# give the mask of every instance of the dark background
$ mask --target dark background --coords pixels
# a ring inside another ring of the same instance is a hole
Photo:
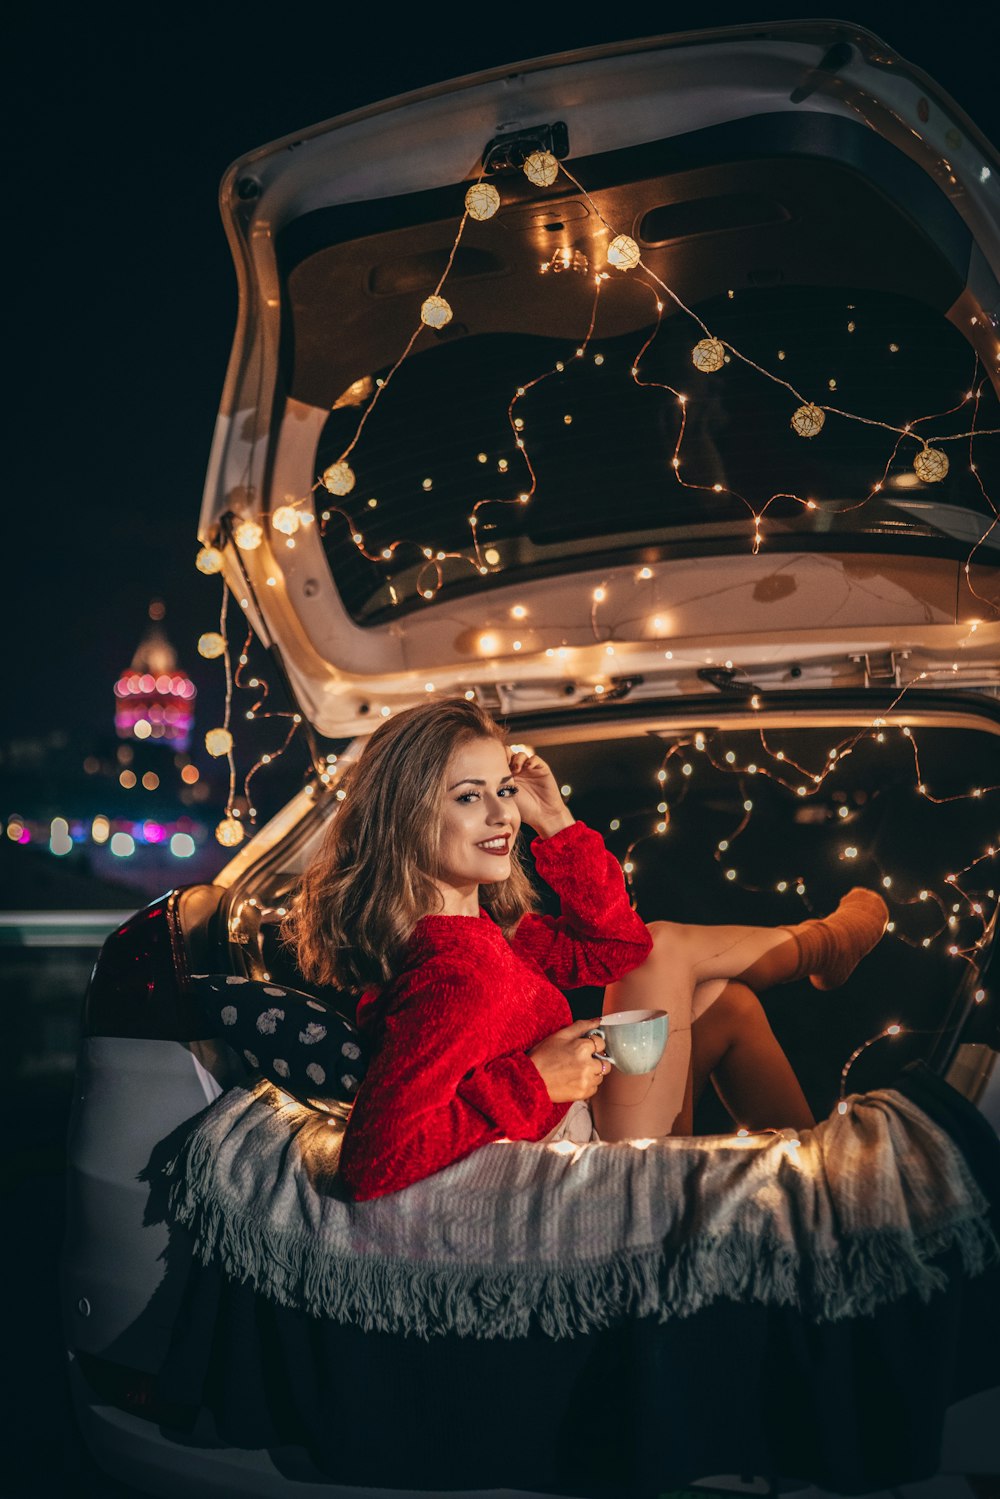
[[[362,105],[453,76],[613,39],[822,13],[807,5],[683,5],[662,7],[429,7],[400,14],[390,5],[101,10],[61,13],[39,4],[5,21],[7,127],[3,163],[7,233],[7,483],[2,603],[5,720],[0,744],[64,734],[71,758],[111,729],[112,683],[144,630],[151,596],[165,600],[167,629],[199,689],[199,731],[203,732],[218,700],[218,672],[194,653],[196,636],[215,625],[219,586],[193,569],[200,495],[236,313],[235,282],[216,204],[217,185],[230,160],[273,139]],[[64,1393],[62,1348],[53,1285],[62,1221],[62,1165],[68,1078],[61,1073],[3,1090],[2,1124],[15,1179],[3,1244],[13,1258],[0,1267],[16,1305],[6,1329],[14,1396],[3,1404],[6,1440],[0,1467],[1,1499],[64,1493],[125,1496],[126,1490],[98,1474],[74,1441]],[[996,58],[999,24],[980,9],[858,0],[840,14],[869,28],[936,79],[994,141],[1000,137]],[[0,996],[8,1018],[26,1013],[23,992],[8,985]]]
[[[130,658],[154,594],[167,603],[166,624],[207,708],[220,674],[195,654],[196,635],[215,626],[219,581],[202,578],[193,567],[200,495],[236,312],[235,280],[216,205],[217,185],[230,160],[275,138],[364,104],[449,77],[552,52],[643,34],[824,14],[821,9],[762,3],[585,8],[492,6],[398,9],[390,5],[181,10],[138,8],[112,16],[81,9],[65,21],[41,5],[8,24],[10,132],[5,167],[11,264],[5,301],[13,322],[7,498],[5,685],[13,732],[36,734],[59,728],[81,736],[109,719],[113,676]],[[993,139],[1000,137],[996,58],[999,25],[986,8],[858,1],[838,13],[865,25],[934,77]]]

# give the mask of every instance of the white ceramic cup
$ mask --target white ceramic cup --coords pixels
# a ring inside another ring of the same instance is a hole
[[[586,1033],[589,1036],[600,1036],[605,1042],[605,1058],[621,1072],[631,1075],[640,1075],[653,1071],[661,1058],[667,1041],[669,1024],[667,1012],[660,1010],[630,1010],[602,1016],[601,1025]]]

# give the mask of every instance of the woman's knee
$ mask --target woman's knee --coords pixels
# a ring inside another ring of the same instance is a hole
[[[715,1004],[722,1005],[733,1015],[744,1018],[762,1013],[763,1008],[757,994],[747,985],[737,980],[727,982]]]
[[[691,941],[692,928],[686,924],[660,920],[646,923],[653,944],[650,956],[647,960],[662,964],[686,963]]]
[[[714,1032],[721,1029],[731,1038],[765,1019],[763,1008],[757,995],[746,985],[738,981],[729,981],[709,1008],[693,1021],[695,1030],[703,1029]]]

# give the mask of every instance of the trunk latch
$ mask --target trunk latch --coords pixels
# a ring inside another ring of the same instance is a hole
[[[495,137],[487,145],[483,154],[483,170],[488,175],[520,171],[528,157],[535,152],[549,152],[558,159],[564,159],[569,153],[568,130],[564,122],[558,121],[552,124],[539,125]]]

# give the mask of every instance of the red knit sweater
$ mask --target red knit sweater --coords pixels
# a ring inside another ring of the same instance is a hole
[[[596,832],[577,822],[544,840],[536,838],[531,845],[539,874],[561,898],[561,917],[525,915],[510,942],[484,911],[477,917],[438,915],[424,917],[415,927],[401,971],[388,989],[363,996],[357,1018],[373,1042],[374,1056],[352,1110],[342,1147],[340,1172],[355,1199],[366,1200],[406,1187],[499,1138],[540,1140],[560,1122],[569,1105],[551,1102],[540,1073],[525,1052],[542,1039],[573,1020],[560,988],[612,982],[643,962],[652,945],[646,927],[630,907],[620,869]]]

